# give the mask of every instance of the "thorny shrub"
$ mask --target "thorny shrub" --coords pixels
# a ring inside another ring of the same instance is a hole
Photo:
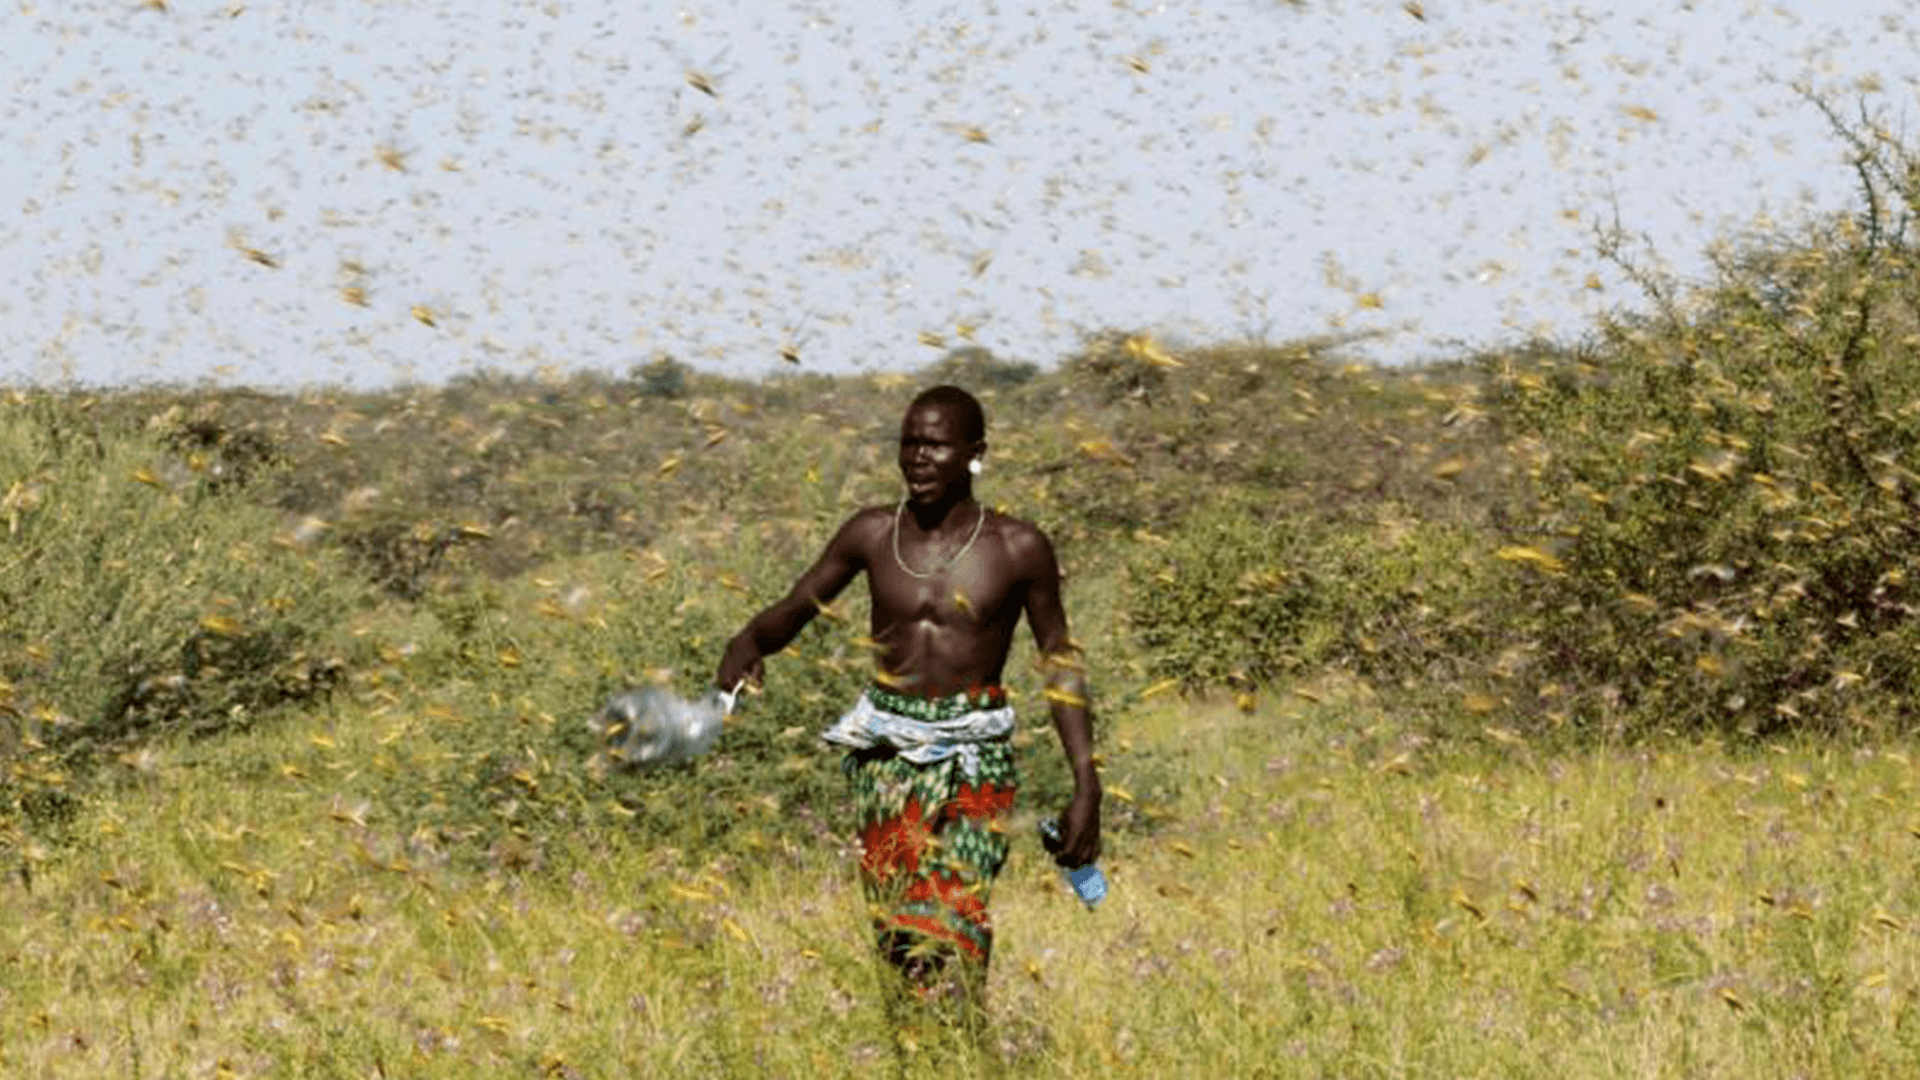
[[[246,479],[235,471],[215,471],[220,451],[191,430],[186,437],[111,423],[70,402],[18,395],[0,409],[0,529],[8,539],[0,566],[0,766],[9,770],[4,816],[59,802],[74,765],[151,739],[245,727],[263,710],[311,701],[333,689],[348,666],[352,646],[335,632],[361,594],[326,554],[281,542],[280,516],[245,500]]]
[[[1486,359],[1492,409],[1531,481],[1533,512],[1513,529],[1501,554],[1532,584],[1531,599],[1516,623],[1516,700],[1558,720],[1580,723],[1611,715],[1633,728],[1741,732],[1911,727],[1920,677],[1916,589],[1920,582],[1920,285],[1915,279],[1914,211],[1920,207],[1920,160],[1883,132],[1870,114],[1851,122],[1826,110],[1852,155],[1861,198],[1857,209],[1796,234],[1756,238],[1719,255],[1712,279],[1689,295],[1627,263],[1657,304],[1653,316],[1614,318],[1583,348]]]

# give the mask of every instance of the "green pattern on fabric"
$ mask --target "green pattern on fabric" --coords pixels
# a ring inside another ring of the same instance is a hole
[[[1004,707],[1008,701],[1005,690],[998,686],[974,689],[939,698],[923,698],[897,692],[876,684],[866,690],[867,697],[878,708],[894,714],[927,723],[935,723],[954,719],[970,712]]]
[[[857,832],[862,844],[861,880],[882,952],[904,968],[940,968],[954,955],[984,966],[991,954],[993,933],[987,909],[991,885],[1005,863],[1010,845],[1009,820],[1019,780],[1010,743],[981,743],[977,774],[968,779],[956,758],[919,766],[885,750],[848,754],[845,767],[853,788]]]

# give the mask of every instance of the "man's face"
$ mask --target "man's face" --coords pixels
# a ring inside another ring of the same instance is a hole
[[[934,404],[911,409],[903,421],[900,440],[899,463],[912,502],[923,504],[940,502],[957,486],[969,480],[968,465],[974,447],[964,440],[960,426],[950,411]]]

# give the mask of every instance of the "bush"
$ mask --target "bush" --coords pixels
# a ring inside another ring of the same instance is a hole
[[[1038,366],[1031,362],[1006,360],[996,357],[989,349],[979,346],[964,346],[949,350],[941,360],[924,370],[920,381],[928,385],[955,384],[980,390],[987,390],[1018,387],[1031,381],[1038,373]]]
[[[1168,378],[1168,357],[1146,335],[1115,330],[1107,330],[1085,336],[1080,352],[1065,360],[1063,371],[1070,383],[1088,387],[1110,402],[1128,399],[1150,401],[1163,390]]]
[[[1533,528],[1510,536],[1505,555],[1531,585],[1532,603],[1515,618],[1530,681],[1540,688],[1578,688],[1571,712],[1590,718],[1615,710],[1630,727],[1767,733],[1795,729],[1911,725],[1920,678],[1914,583],[1920,576],[1920,333],[1920,290],[1913,277],[1912,211],[1920,207],[1920,173],[1907,153],[1864,127],[1836,124],[1854,154],[1863,206],[1798,234],[1757,238],[1721,256],[1714,277],[1681,304],[1673,287],[1649,281],[1657,314],[1609,321],[1585,350],[1488,361],[1494,411],[1532,483]]]
[[[1235,682],[1263,683],[1321,661],[1332,644],[1324,617],[1317,530],[1298,517],[1268,515],[1248,506],[1225,506],[1201,512],[1159,546],[1147,548],[1130,562],[1128,614],[1152,676],[1177,678],[1191,688]]]
[[[812,737],[848,705],[870,671],[855,599],[842,599],[840,618],[820,617],[789,649],[769,660],[766,692],[745,698],[715,750],[693,763],[627,772],[601,761],[587,722],[613,692],[662,680],[684,696],[705,692],[726,642],[759,607],[775,598],[801,570],[757,529],[734,535],[696,538],[630,559],[608,552],[544,566],[537,581],[481,582],[426,597],[417,650],[404,660],[400,675],[449,719],[433,735],[394,750],[405,760],[366,779],[381,804],[410,830],[459,842],[468,853],[513,836],[530,837],[591,823],[643,831],[671,843],[711,843],[737,831],[804,834],[839,805],[840,778],[820,757]]]
[[[55,399],[31,399],[0,409],[0,525],[9,539],[0,566],[0,705],[0,754],[38,748],[62,757],[120,747],[157,734],[204,732],[248,723],[262,709],[322,692],[340,674],[338,627],[359,595],[327,559],[276,544],[279,516],[246,500],[232,471],[203,476],[205,459],[176,454],[162,435],[98,424],[76,405]]]
[[[1484,556],[1481,534],[1464,527],[1393,519],[1332,522],[1245,505],[1231,505],[1200,512],[1171,536],[1144,548],[1130,561],[1128,614],[1151,675],[1178,679],[1189,688],[1258,685],[1320,666],[1336,665],[1381,678],[1454,677],[1473,667],[1488,638],[1483,609],[1497,606],[1489,591],[1500,586]]]
[[[688,393],[689,368],[683,363],[669,356],[664,355],[644,365],[635,366],[629,374],[639,381],[642,396],[662,400],[673,401],[685,398]]]

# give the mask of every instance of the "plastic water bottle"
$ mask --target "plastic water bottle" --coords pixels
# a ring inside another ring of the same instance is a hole
[[[707,752],[719,738],[725,717],[734,705],[735,694],[713,689],[690,702],[662,687],[647,687],[614,694],[592,723],[617,763],[630,768],[685,762]]]
[[[1083,866],[1071,869],[1061,866],[1061,874],[1085,906],[1090,910],[1094,909],[1107,894],[1107,881],[1096,863],[1089,863]],[[1058,821],[1053,818],[1043,818],[1037,826],[1043,846],[1050,854],[1057,854],[1062,846],[1063,840]]]

